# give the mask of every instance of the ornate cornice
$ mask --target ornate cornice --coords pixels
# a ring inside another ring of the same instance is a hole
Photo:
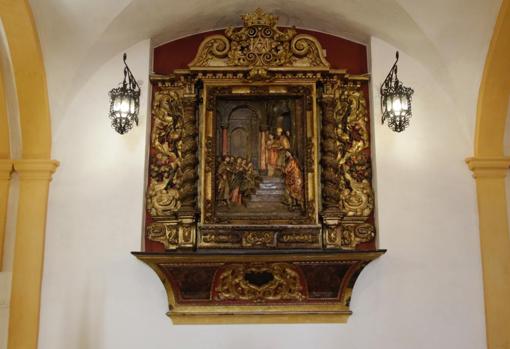
[[[470,157],[465,160],[469,168],[473,173],[473,178],[504,178],[507,174],[510,167],[510,157]]]

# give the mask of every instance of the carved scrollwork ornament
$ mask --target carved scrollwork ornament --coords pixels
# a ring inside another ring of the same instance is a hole
[[[235,264],[227,265],[220,273],[218,279],[218,284],[215,289],[214,299],[221,301],[230,300],[262,302],[284,300],[303,300],[305,297],[305,292],[301,278],[295,266],[287,263],[273,263],[269,264]]]
[[[149,185],[147,193],[147,210],[151,216],[163,216],[179,210],[182,204],[181,197],[181,190],[183,186],[184,173],[183,170],[183,153],[184,127],[185,118],[182,102],[182,96],[177,89],[161,89],[154,94],[152,113],[153,115],[153,124],[151,138],[151,145],[155,153],[151,156],[151,160],[149,166]]]
[[[159,242],[163,244],[166,249],[170,249],[175,248],[178,244],[178,226],[169,224],[159,223],[150,224],[147,228],[147,236],[150,240]]]
[[[277,67],[283,67],[299,69],[313,67],[317,69],[329,69],[329,65],[324,56],[320,43],[314,37],[304,34],[297,34],[295,28],[280,29],[276,26],[278,17],[267,13],[258,8],[254,13],[241,16],[245,26],[238,28],[228,28],[223,35],[214,35],[209,37],[200,45],[196,57],[189,65],[191,69],[197,70],[216,67],[251,67],[248,76],[248,80],[265,80],[269,78],[268,70]]]
[[[362,224],[342,224],[341,243],[341,247],[348,249],[354,249],[360,243],[372,241],[375,237],[375,230],[373,224],[364,223]]]
[[[248,232],[250,231],[243,233],[243,247],[257,248],[258,247],[275,247],[276,243],[275,238],[276,232],[272,231],[258,231]]]
[[[367,217],[372,213],[374,202],[373,193],[371,183],[371,173],[369,139],[368,124],[368,116],[365,99],[359,85],[349,83],[344,90],[336,108],[339,123],[336,130],[338,143],[340,148],[340,156],[338,160],[338,164],[341,176],[340,186],[341,192],[341,206],[345,216]]]

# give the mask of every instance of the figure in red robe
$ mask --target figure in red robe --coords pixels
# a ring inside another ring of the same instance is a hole
[[[303,180],[301,170],[297,161],[288,150],[285,154],[285,166],[282,172],[284,179],[286,194],[286,199],[289,209],[293,210],[295,207],[299,207],[304,210]]]

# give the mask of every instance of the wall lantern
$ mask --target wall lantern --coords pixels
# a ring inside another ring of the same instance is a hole
[[[388,120],[388,125],[394,132],[402,132],[409,124],[409,120],[412,116],[411,107],[412,96],[414,92],[413,88],[406,87],[398,80],[397,73],[397,64],[399,57],[399,53],[397,50],[396,55],[396,60],[380,89],[382,116],[382,124],[384,124],[385,120]]]
[[[127,56],[125,52],[123,56],[124,66],[124,79],[120,87],[114,88],[109,92],[110,100],[110,108],[109,117],[111,120],[112,127],[120,134],[124,134],[130,130],[134,124],[138,125],[138,118],[140,94],[140,88],[126,62]]]

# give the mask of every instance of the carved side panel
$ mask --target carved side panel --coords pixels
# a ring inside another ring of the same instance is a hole
[[[375,228],[373,222],[374,197],[371,182],[372,175],[371,170],[369,126],[368,112],[365,98],[359,83],[350,81],[346,82],[334,78],[325,82],[321,105],[322,111],[322,124],[321,161],[322,203],[323,235],[325,247],[330,248],[355,249],[358,244],[373,241],[375,237]]]
[[[147,210],[146,236],[151,240],[162,243],[166,249],[187,248],[193,248],[195,244],[197,205],[196,201],[197,191],[197,167],[198,163],[197,152],[196,101],[195,89],[193,79],[188,78],[162,80],[154,82],[154,93],[152,107],[152,122],[149,171],[146,206]]]

